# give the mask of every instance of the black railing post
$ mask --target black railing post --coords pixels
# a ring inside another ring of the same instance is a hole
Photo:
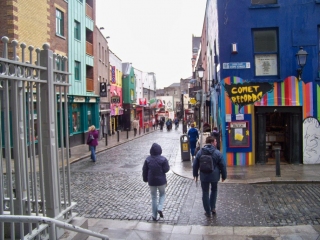
[[[276,177],[281,177],[280,162],[280,148],[276,147],[278,148],[275,148],[275,152],[276,164]]]
[[[120,132],[121,131],[117,130],[117,140],[119,143],[119,138]]]
[[[106,132],[105,137],[105,146],[109,145],[108,144],[108,134]]]

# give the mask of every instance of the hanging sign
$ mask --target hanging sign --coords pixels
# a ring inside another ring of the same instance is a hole
[[[111,99],[111,103],[120,103],[120,96],[112,96]]]
[[[268,92],[274,91],[273,90],[274,85],[269,83],[263,82],[264,83],[246,82],[244,83],[230,84],[224,84],[225,91],[226,91],[230,99],[234,104],[239,105],[240,108],[246,105],[252,104],[257,101],[260,101],[264,95]]]

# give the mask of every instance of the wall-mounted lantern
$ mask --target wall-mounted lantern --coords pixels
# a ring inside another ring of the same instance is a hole
[[[300,82],[302,74],[303,70],[304,65],[305,66],[307,58],[308,53],[304,50],[303,51],[303,47],[300,47],[300,49],[296,54],[297,64],[298,64],[300,68],[297,69],[297,77]]]

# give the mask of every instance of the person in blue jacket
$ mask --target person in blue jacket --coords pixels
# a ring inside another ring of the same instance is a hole
[[[160,217],[163,218],[163,212],[162,212],[165,199],[165,189],[167,185],[166,173],[170,170],[169,164],[167,159],[163,156],[161,156],[162,152],[162,149],[160,145],[154,142],[150,150],[150,155],[146,159],[143,166],[143,181],[148,183],[150,190],[152,201],[152,218],[154,221],[158,221],[157,215],[159,214]],[[158,197],[157,191],[159,191],[159,200]]]
[[[227,178],[227,174],[226,165],[222,155],[216,148],[217,141],[215,137],[210,136],[206,138],[206,143],[203,148],[199,150],[194,160],[193,167],[193,176],[197,182],[198,178],[198,173],[200,166],[200,158],[202,154],[208,155],[211,154],[213,162],[214,170],[210,173],[205,173],[200,171],[200,177],[202,192],[202,199],[206,217],[210,217],[211,215],[216,213],[216,206],[217,192],[218,182],[220,179],[220,173],[222,178],[222,183]],[[209,198],[210,186],[211,184],[211,193]]]
[[[190,149],[192,157],[193,159],[195,155],[195,150],[197,141],[199,137],[198,130],[193,126],[195,126],[193,122],[191,125],[191,127],[188,132],[189,141]]]

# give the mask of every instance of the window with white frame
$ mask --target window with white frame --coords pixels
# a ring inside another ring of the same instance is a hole
[[[64,36],[64,13],[58,9],[56,9],[56,34],[61,35],[59,36]]]
[[[276,29],[254,29],[253,32],[254,55],[255,67],[255,76],[279,76],[278,70],[279,66],[278,61],[279,63],[278,40],[278,33]]]

